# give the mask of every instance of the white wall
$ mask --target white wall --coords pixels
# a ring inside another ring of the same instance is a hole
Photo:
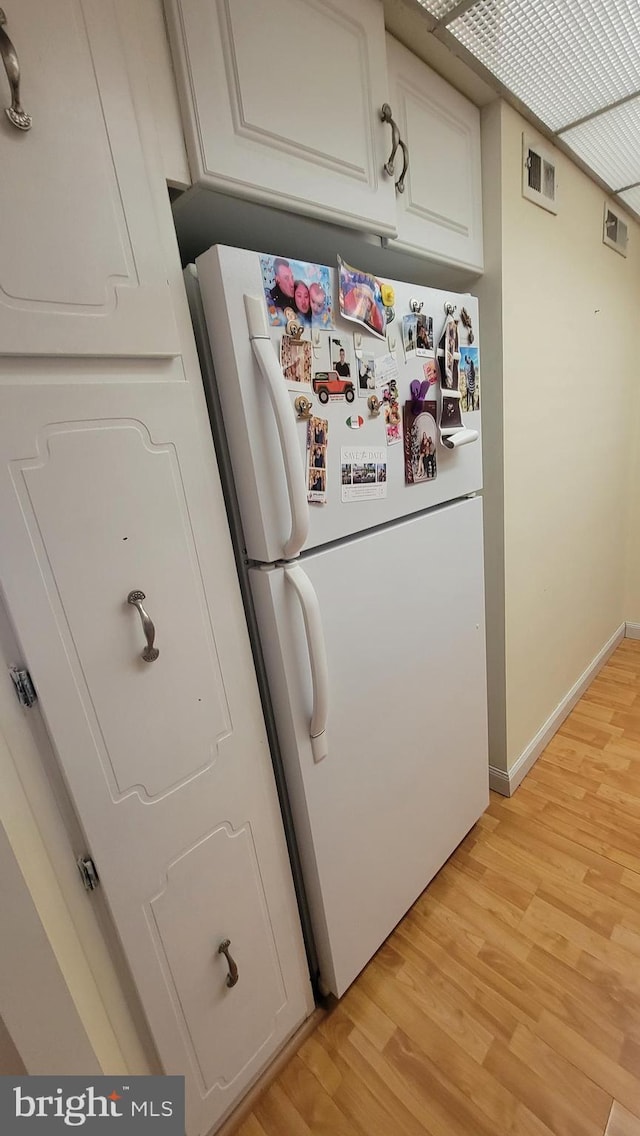
[[[485,583],[489,740],[489,763],[492,768],[506,771],[506,719],[504,557],[503,354],[502,235],[502,103],[496,100],[481,112],[482,148],[483,218],[485,253],[485,273],[473,288],[478,294],[480,314],[481,341],[485,566]]]
[[[556,150],[559,204],[557,217],[521,197],[522,131],[531,131],[514,109],[502,104],[502,218],[504,541],[505,568],[506,760],[511,767],[611,635],[629,615],[625,594],[630,475],[639,357],[637,324],[640,307],[640,228],[630,220],[629,256],[626,260],[601,243],[604,192]],[[633,609],[640,614],[640,588]]]

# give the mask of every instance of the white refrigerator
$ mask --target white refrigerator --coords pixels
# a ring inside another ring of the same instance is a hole
[[[230,511],[239,564],[247,572],[268,689],[262,693],[273,719],[313,934],[320,991],[342,995],[488,805],[488,773],[482,524],[479,335],[477,302],[474,298],[393,281],[393,315],[384,338],[339,315],[337,268],[329,268],[334,300],[333,327],[310,327],[312,387],[285,380],[281,356],[282,326],[272,326],[265,294],[264,259],[254,252],[215,245],[196,261],[202,306],[193,323],[210,342],[200,345],[219,453],[227,454],[233,483]],[[471,340],[475,348],[475,397],[468,395],[463,417],[468,443],[450,446],[433,429],[429,470],[425,454],[406,446],[402,427],[389,416],[389,384],[374,377],[396,375],[396,410],[413,415],[403,421],[405,435],[423,397],[438,422],[444,392],[437,383],[424,388],[447,318],[456,322],[460,371]],[[348,399],[326,384],[339,358],[354,387]],[[301,394],[312,403],[311,416],[326,423],[317,448],[307,420],[295,407]],[[431,331],[426,353],[416,351],[411,314],[422,314]],[[321,493],[310,493],[315,455],[323,457]]]

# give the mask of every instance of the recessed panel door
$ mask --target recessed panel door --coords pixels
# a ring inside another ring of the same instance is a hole
[[[207,422],[187,383],[4,385],[0,437],[0,509],[3,520],[0,572],[8,606],[91,854],[94,860],[165,1070],[186,1075],[189,1136],[207,1133],[310,1010],[310,991],[281,819]],[[227,985],[231,959],[238,967],[237,982]],[[229,939],[228,956],[219,947]]]

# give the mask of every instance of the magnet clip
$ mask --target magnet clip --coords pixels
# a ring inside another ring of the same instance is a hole
[[[471,317],[465,307],[463,307],[460,312],[460,317],[464,327],[467,330],[468,336],[467,335],[469,345],[473,344],[474,340],[474,336]]]
[[[294,401],[294,406],[299,418],[303,419],[307,419],[311,416],[312,402],[303,395],[298,395]]]
[[[453,316],[456,310],[456,306],[450,302],[446,302],[444,305],[444,311],[447,316]]]
[[[286,328],[287,335],[296,340],[300,340],[304,329],[303,325],[299,323],[293,310],[288,307],[285,311],[285,316],[287,317]]]
[[[418,314],[421,312],[424,305],[422,301],[419,301],[413,298],[410,298],[409,303],[410,312],[414,314]]]
[[[368,397],[367,402],[368,407],[372,416],[376,416],[379,415],[381,406],[379,398],[374,393]]]

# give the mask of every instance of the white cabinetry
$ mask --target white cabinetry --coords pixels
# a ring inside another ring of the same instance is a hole
[[[0,512],[4,537],[0,554],[0,577],[15,628],[130,967],[165,1071],[186,1077],[189,1136],[203,1136],[310,1012],[312,1000],[281,820],[207,424],[199,396],[183,381],[97,381],[90,371],[77,370],[67,385],[4,384],[0,441]],[[156,660],[143,661],[144,637],[138,611],[126,600],[136,588],[145,592],[144,606],[155,623]],[[218,946],[227,939],[240,976],[235,986],[227,986],[227,963]]]
[[[381,121],[380,110],[387,99],[383,10],[378,0],[254,0],[167,0],[166,6],[182,104],[193,180],[225,192],[383,235],[395,235],[394,183],[382,169],[390,148],[390,128]]]
[[[180,348],[169,288],[161,254],[158,227],[129,85],[119,25],[112,0],[8,0],[6,28],[20,61],[22,104],[34,121],[31,129],[22,133],[0,114],[0,350],[3,354],[123,356],[141,354],[156,356],[177,354]],[[4,69],[0,68],[5,102]]]
[[[392,247],[476,272],[483,268],[479,111],[417,57],[384,32],[381,0],[215,0],[165,0],[193,181],[206,187],[386,238]],[[387,101],[410,154],[404,194],[394,188],[402,169],[402,151],[397,151],[393,177],[385,171],[393,142],[391,126],[381,120],[381,109]]]
[[[404,191],[396,196],[397,220],[397,238],[392,244],[419,255],[426,253],[431,257],[481,271],[483,266],[480,118],[478,109],[396,40],[387,36],[387,53],[390,101],[402,138],[409,149],[410,161]]]
[[[10,0],[7,26],[22,63],[22,104],[33,117],[32,131],[19,132],[2,115],[0,201],[0,585],[20,647],[19,662],[30,669],[51,738],[165,1072],[186,1076],[187,1136],[206,1136],[311,1012],[313,1002],[287,850],[200,376],[198,372],[168,202],[155,151],[142,152],[140,138],[152,138],[137,79],[127,70],[118,20],[122,0]],[[146,634],[128,593],[141,589],[154,626],[158,658],[143,662]],[[227,939],[239,981],[227,984],[232,965],[218,949]]]

